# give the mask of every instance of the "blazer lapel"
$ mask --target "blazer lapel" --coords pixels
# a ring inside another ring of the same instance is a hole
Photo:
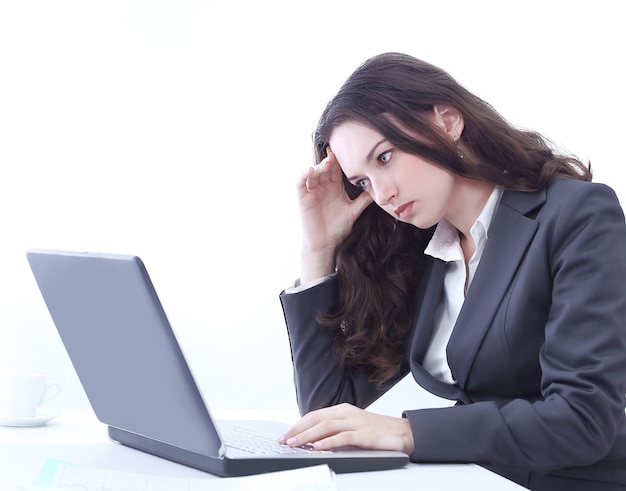
[[[415,361],[421,364],[427,349],[434,325],[433,321],[436,310],[441,301],[443,293],[443,285],[445,270],[445,263],[441,260],[426,256],[428,262],[426,267],[423,272],[423,276],[415,296],[415,303],[417,306],[417,310],[415,314],[414,327],[408,345],[408,352],[412,362]]]
[[[536,192],[528,193],[505,191],[488,231],[488,239],[480,263],[466,297],[452,334],[447,348],[448,362],[455,378],[461,388],[465,387],[472,363],[505,293],[538,227],[536,221],[526,215],[545,202],[545,189]]]
[[[408,342],[407,349],[411,373],[418,384],[428,391],[440,397],[448,399],[469,402],[468,398],[458,386],[445,383],[433,377],[428,371],[423,368],[422,364],[434,327],[434,318],[436,310],[440,303],[443,293],[443,284],[445,273],[445,263],[441,260],[428,257],[429,261],[423,273],[423,278],[417,291],[415,300],[417,307],[413,332]]]

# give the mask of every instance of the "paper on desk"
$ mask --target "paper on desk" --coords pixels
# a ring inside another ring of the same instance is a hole
[[[298,469],[251,476],[218,479],[212,478],[174,478],[71,465],[54,459],[49,459],[46,463],[32,486],[27,488],[19,488],[27,491],[62,490],[85,491],[261,491],[331,491],[336,489],[333,472],[328,466],[322,465]]]

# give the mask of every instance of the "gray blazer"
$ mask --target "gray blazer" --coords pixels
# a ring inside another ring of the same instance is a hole
[[[432,332],[434,313],[442,294],[445,263],[427,256],[427,266],[417,292],[415,326],[407,342],[405,367],[398,379],[411,372],[418,384],[436,395],[458,401],[453,407],[405,410],[414,433],[415,451],[410,459],[421,462],[473,462],[488,466],[576,477],[606,471],[606,481],[626,483],[626,423],[624,414],[626,386],[626,227],[623,213],[614,192],[605,185],[560,178],[544,189],[530,193],[505,191],[492,222],[486,247],[447,347],[449,365],[458,384],[450,386],[433,378],[421,365]],[[315,322],[315,312],[331,310],[336,303],[338,285],[333,280],[296,294],[280,294],[292,349],[296,389],[301,413],[345,401],[365,408],[389,388],[378,389],[361,374],[339,368],[332,354],[332,334],[321,329]]]

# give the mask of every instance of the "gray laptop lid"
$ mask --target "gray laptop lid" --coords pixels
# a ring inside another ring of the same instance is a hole
[[[39,288],[88,398],[99,420],[108,425],[208,456],[222,456],[222,444],[206,406],[191,374],[142,261],[134,256],[40,250],[30,250],[27,257]]]

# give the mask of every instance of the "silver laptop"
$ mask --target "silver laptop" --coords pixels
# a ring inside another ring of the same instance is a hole
[[[44,300],[97,418],[108,426],[109,436],[124,445],[221,476],[240,476],[322,464],[327,464],[337,473],[388,469],[404,466],[409,458],[401,452],[352,449],[321,452],[306,447],[293,449],[276,443],[275,438],[287,429],[286,425],[268,421],[215,422],[195,382],[144,265],[137,256],[44,250],[31,250],[26,255]]]

